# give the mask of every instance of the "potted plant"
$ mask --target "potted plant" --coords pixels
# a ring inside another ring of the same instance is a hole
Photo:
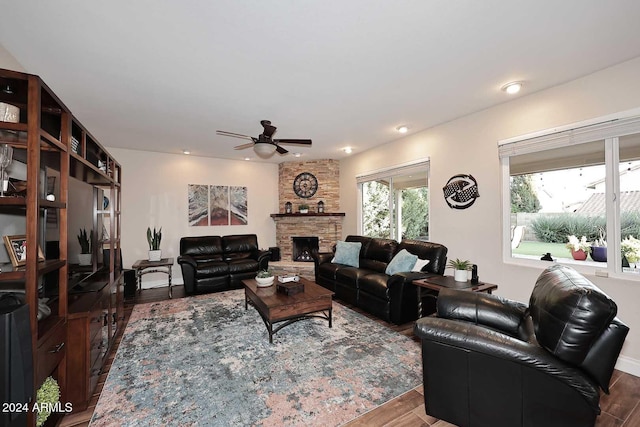
[[[78,256],[78,261],[79,265],[91,265],[92,261],[92,235],[87,233],[86,228],[81,228],[80,233],[77,237],[81,248],[81,252]]]
[[[161,254],[160,245],[162,236],[161,227],[157,230],[154,226],[153,233],[150,227],[148,227],[147,232],[147,238],[149,246],[148,257],[149,261],[161,261]]]
[[[303,213],[304,214],[308,213],[309,207],[309,205],[303,203],[298,206],[299,210],[299,213]]]
[[[455,260],[449,260],[448,267],[454,268],[454,281],[465,282],[468,280],[468,270],[470,270],[472,265],[469,260],[461,260],[456,258]]]
[[[640,258],[640,240],[637,239],[630,235],[621,242],[621,248],[622,254],[626,259],[630,267],[635,268],[637,263]]]
[[[265,287],[269,286],[273,284],[274,278],[273,274],[268,270],[260,270],[256,275],[256,280],[258,284],[258,287]]]
[[[605,231],[603,228],[599,228],[599,238],[595,239],[591,246],[591,251],[590,255],[593,260],[597,262],[607,262],[607,245],[605,237]]]
[[[582,236],[579,241],[575,235],[569,235],[568,238],[568,242],[566,246],[571,252],[572,256],[574,260],[586,260],[587,255],[590,251],[591,247],[590,243],[588,243],[585,236]]]

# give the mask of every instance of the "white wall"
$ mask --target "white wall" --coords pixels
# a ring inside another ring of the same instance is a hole
[[[150,152],[106,147],[122,167],[122,223],[121,242],[124,266],[129,267],[138,259],[146,259],[148,248],[146,237],[147,227],[162,227],[162,239],[161,246],[163,258],[172,257],[176,259],[173,269],[173,283],[182,284],[182,275],[177,261],[180,238],[186,236],[242,234],[256,234],[260,248],[275,246],[275,223],[269,214],[278,213],[278,165],[249,161],[238,161]],[[248,224],[240,226],[207,226],[189,227],[188,222],[188,184],[207,184],[237,186],[245,186],[248,190]],[[166,275],[150,274],[143,276],[143,286],[148,287],[166,283]]]
[[[447,245],[450,257],[468,259],[478,265],[481,280],[500,285],[497,294],[526,302],[537,277],[544,267],[534,268],[502,263],[501,186],[497,144],[499,140],[640,107],[640,57],[630,61],[583,78],[470,115],[398,140],[342,160],[340,173],[341,205],[347,215],[343,224],[344,235],[357,233],[357,190],[355,176],[364,172],[381,169],[408,162],[414,159],[429,157],[431,162],[430,185],[430,240]],[[640,313],[637,309],[640,298],[640,281],[624,280],[591,276],[589,278],[614,299],[619,306],[619,317],[631,327],[617,367],[640,376]],[[478,181],[480,196],[471,208],[464,210],[449,209],[444,200],[442,188],[450,177],[462,173],[472,174]]]
[[[23,72],[27,72],[18,61],[0,44],[0,68]]]

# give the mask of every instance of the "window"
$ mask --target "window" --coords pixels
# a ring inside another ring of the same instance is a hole
[[[428,162],[424,161],[419,163],[364,175],[357,177],[360,197],[360,214],[359,233],[366,236],[399,240],[406,239],[415,239],[428,240]]]
[[[499,143],[503,179],[504,259],[524,259],[539,260],[543,254],[550,254],[551,258],[559,262],[586,265],[613,273],[640,274],[640,239],[640,209],[640,117],[631,115],[572,126],[530,137],[516,138]],[[574,249],[568,248],[569,236],[575,236]]]

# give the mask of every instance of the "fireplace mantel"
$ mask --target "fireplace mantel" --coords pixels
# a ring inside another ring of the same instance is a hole
[[[325,213],[318,213],[310,212],[308,213],[292,213],[288,214],[286,213],[282,213],[270,214],[271,218],[302,217],[325,217],[338,216],[342,217],[345,216],[345,212]]]

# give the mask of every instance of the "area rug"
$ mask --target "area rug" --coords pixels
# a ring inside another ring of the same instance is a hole
[[[214,426],[334,426],[342,424],[421,384],[422,372],[419,343],[334,302],[333,327],[329,328],[326,319],[306,319],[287,326],[274,335],[274,344],[269,344],[265,325],[254,307],[244,310],[244,290],[239,290],[135,306],[91,420],[91,426],[193,425]]]

